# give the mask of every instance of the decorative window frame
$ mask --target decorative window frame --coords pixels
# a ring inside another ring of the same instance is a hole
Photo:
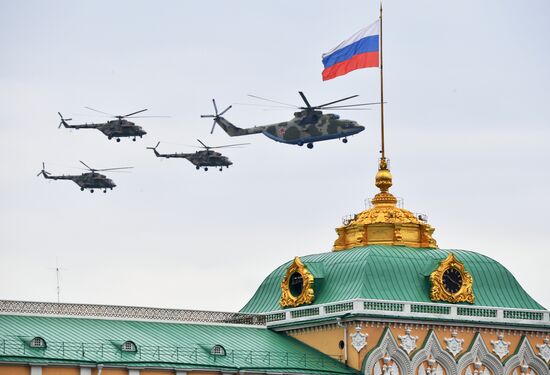
[[[505,374],[512,374],[513,370],[523,364],[527,364],[530,368],[540,375],[549,373],[548,365],[542,359],[538,357],[529,343],[528,339],[524,336],[515,354],[510,357],[505,363],[503,373]]]
[[[405,351],[403,351],[395,340],[389,329],[386,330],[378,344],[365,358],[363,363],[364,375],[372,375],[375,365],[387,355],[389,355],[400,371],[400,375],[406,375],[411,373],[411,364],[408,356]]]
[[[449,252],[448,256],[440,262],[439,266],[430,274],[431,289],[430,294],[431,301],[444,301],[452,303],[465,302],[472,304],[475,302],[475,297],[473,291],[473,279],[470,273],[466,271],[463,263],[456,258],[452,252]],[[449,293],[443,285],[443,273],[450,268],[454,268],[461,274],[463,282],[461,288],[455,293]]]
[[[284,278],[281,283],[281,298],[279,303],[282,308],[291,307],[297,307],[303,305],[311,304],[314,299],[314,277],[313,275],[302,262],[299,257],[296,256],[293,262],[287,270]],[[289,285],[290,278],[295,273],[299,273],[302,277],[303,286],[301,294],[299,296],[295,296],[291,293]]]
[[[486,345],[485,342],[478,332],[467,352],[459,356],[458,363],[458,373],[462,374],[468,366],[478,360],[487,368],[495,375],[503,375],[503,366],[500,360],[489,349]]]
[[[444,368],[446,375],[458,375],[457,365],[452,355],[442,348],[434,332],[430,331],[422,348],[415,353],[411,360],[411,365],[413,374],[419,366],[430,358],[432,358],[436,360],[438,364]]]

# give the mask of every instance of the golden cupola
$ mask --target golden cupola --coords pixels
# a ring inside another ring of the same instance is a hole
[[[399,245],[420,248],[437,248],[437,243],[432,237],[434,230],[429,224],[421,220],[411,212],[397,206],[397,199],[388,191],[392,184],[392,176],[387,164],[387,158],[381,158],[375,182],[380,191],[371,201],[372,207],[357,214],[343,226],[336,229],[338,237],[333,246],[333,251],[347,250],[355,247],[373,245]]]

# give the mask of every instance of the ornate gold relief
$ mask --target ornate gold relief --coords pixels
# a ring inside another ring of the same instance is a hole
[[[357,214],[351,220],[347,220],[342,227],[336,229],[338,236],[333,246],[333,251],[345,250],[360,246],[376,245],[383,245],[406,246],[418,248],[437,248],[437,243],[433,237],[434,228],[430,226],[427,222],[406,209],[397,207],[397,199],[388,190],[392,185],[392,175],[388,168],[386,158],[381,158],[379,168],[375,178],[376,186],[381,190],[371,201],[373,207]]]
[[[281,294],[280,305],[282,308],[289,307],[295,307],[312,303],[314,299],[314,277],[308,270],[298,257],[294,257],[294,261],[288,269],[284,278],[281,284]]]
[[[430,297],[432,301],[444,301],[453,303],[462,302],[474,303],[475,299],[473,292],[473,278],[465,269],[463,265],[451,252],[445,259],[441,261],[437,269],[432,272],[430,276],[430,280],[432,285],[431,290]]]

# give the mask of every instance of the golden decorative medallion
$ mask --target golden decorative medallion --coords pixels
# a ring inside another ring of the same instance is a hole
[[[430,276],[430,280],[432,285],[431,290],[430,297],[432,301],[444,301],[453,303],[462,302],[474,303],[475,299],[473,292],[473,277],[465,270],[464,266],[451,252],[445,259],[441,261],[437,269],[432,272]]]
[[[312,303],[314,299],[314,292],[313,288],[314,284],[314,277],[308,270],[298,257],[295,257],[293,262],[286,272],[286,274],[281,284],[281,294],[280,305],[282,308],[289,307],[295,307]]]

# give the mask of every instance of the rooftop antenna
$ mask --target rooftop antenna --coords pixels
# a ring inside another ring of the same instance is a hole
[[[55,269],[56,275],[56,287],[57,299],[57,303],[60,303],[60,274],[61,270],[65,270],[65,269],[59,266],[58,258],[56,256],[56,265]]]

